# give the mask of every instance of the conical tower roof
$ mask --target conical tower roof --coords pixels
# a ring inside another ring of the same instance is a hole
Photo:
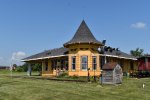
[[[64,44],[64,46],[67,46],[73,44],[79,44],[86,43],[91,44],[104,45],[99,41],[95,39],[97,38],[95,38],[90,30],[84,20],[83,20],[75,34],[71,40]]]

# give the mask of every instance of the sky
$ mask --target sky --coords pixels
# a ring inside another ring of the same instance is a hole
[[[134,50],[138,47],[144,49],[144,53],[150,53],[149,36],[150,38],[150,0],[0,0],[0,65],[5,65],[9,66],[11,63],[22,64],[19,59],[41,52],[45,50],[62,47],[64,43],[68,41],[72,38],[83,19],[84,19],[90,29],[96,38],[96,39],[101,41],[106,39],[106,45],[117,48],[127,53],[130,53],[130,50]]]

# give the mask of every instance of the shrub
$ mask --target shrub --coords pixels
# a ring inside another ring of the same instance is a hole
[[[94,76],[91,76],[90,79],[91,82],[98,82],[99,81],[99,77],[97,76],[96,75],[94,80]]]
[[[62,72],[64,73],[58,74],[60,75],[56,77],[67,77],[68,75],[68,73],[66,72]]]
[[[74,79],[78,79],[80,77],[76,75],[73,75],[72,78]]]
[[[24,72],[24,69],[21,67],[17,67],[15,70],[15,71],[20,72]]]

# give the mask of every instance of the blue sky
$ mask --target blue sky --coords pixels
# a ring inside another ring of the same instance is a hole
[[[131,49],[134,49],[138,47],[143,48],[145,53],[150,53],[150,47],[149,43],[150,31],[150,0],[0,0],[0,65],[10,65],[10,62],[20,64],[20,59],[40,52],[49,49],[51,49],[63,46],[63,44],[71,39],[76,31],[82,20],[84,19],[94,35],[98,40],[102,40],[107,39],[107,45],[118,48],[123,51],[129,53]]]

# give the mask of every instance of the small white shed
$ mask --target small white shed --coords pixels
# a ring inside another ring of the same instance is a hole
[[[102,83],[105,84],[118,84],[122,83],[122,78],[123,76],[122,69],[118,63],[114,62],[110,62],[108,63],[104,65],[103,64],[102,71],[103,69],[102,74]]]

